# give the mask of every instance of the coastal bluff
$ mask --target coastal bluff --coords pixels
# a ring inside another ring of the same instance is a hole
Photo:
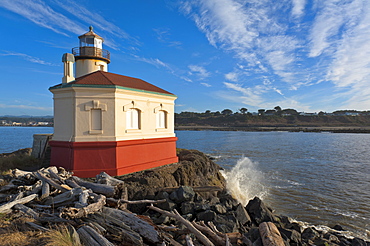
[[[0,223],[0,234],[4,239],[13,240],[9,230],[13,224],[23,228],[21,232],[38,231],[33,237],[40,238],[39,243],[46,243],[48,237],[42,238],[42,235],[65,225],[75,240],[81,243],[72,245],[218,245],[244,245],[248,246],[287,245],[351,245],[368,246],[370,242],[357,237],[346,237],[343,229],[339,224],[321,231],[314,226],[305,226],[289,217],[277,214],[257,196],[244,206],[234,198],[231,191],[226,190],[226,181],[220,172],[221,168],[202,152],[195,150],[177,149],[178,163],[116,177],[102,173],[91,179],[80,179],[62,168],[48,167],[31,171],[13,170],[0,176],[0,212],[2,216]],[[25,218],[30,218],[25,223]]]

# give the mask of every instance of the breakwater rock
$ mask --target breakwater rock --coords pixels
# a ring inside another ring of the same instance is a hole
[[[330,230],[322,231],[313,227],[304,227],[299,223],[288,217],[277,214],[261,200],[257,196],[245,206],[238,202],[226,188],[225,180],[219,171],[220,167],[201,152],[194,150],[178,150],[179,163],[118,177],[111,177],[105,173],[101,173],[94,179],[81,179],[61,168],[51,167],[29,172],[14,169],[11,174],[1,176],[0,197],[0,212],[6,220],[15,220],[26,217],[32,218],[22,227],[45,233],[58,226],[65,224],[75,241],[80,241],[84,245],[236,245],[256,246],[261,245],[370,245],[370,243],[358,238],[348,238],[343,236],[339,225]],[[0,226],[0,234],[5,231]]]

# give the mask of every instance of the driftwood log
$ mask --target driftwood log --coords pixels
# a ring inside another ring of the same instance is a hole
[[[173,211],[175,212],[169,212],[161,209],[157,207],[152,206],[148,206],[149,209],[153,210],[165,215],[173,218],[177,220],[181,223],[185,225],[205,246],[214,246],[214,244],[203,234],[197,229],[193,226],[191,222],[185,219],[175,210]]]
[[[271,222],[264,222],[259,225],[259,230],[263,244],[263,246],[285,246],[285,244],[279,231],[277,227]]]
[[[93,246],[114,246],[114,244],[108,241],[106,238],[99,234],[99,233],[89,226],[86,225],[81,227],[77,230],[77,234],[78,233],[80,238],[84,245]]]
[[[102,213],[109,216],[114,217],[121,221],[131,228],[134,231],[140,234],[140,236],[147,240],[149,242],[153,244],[159,243],[159,236],[158,232],[154,229],[154,227],[147,222],[137,217],[135,214],[121,210],[104,207]]]
[[[10,202],[7,203],[0,206],[0,213],[7,213],[11,212],[11,209],[14,205],[19,204],[24,204],[29,202],[35,199],[38,196],[35,194],[33,194],[26,197]]]
[[[67,207],[62,209],[61,215],[63,215],[69,218],[80,218],[85,217],[89,214],[95,213],[99,211],[103,208],[106,203],[106,199],[105,196],[101,195],[96,195],[95,200],[95,202],[84,207],[77,208],[75,207]]]
[[[124,183],[124,181],[111,177],[111,176],[104,172],[99,173],[101,174],[96,175],[96,182],[101,184],[105,184],[111,186],[115,186],[119,184]]]
[[[115,193],[115,190],[113,186],[103,184],[93,183],[86,181],[83,180],[75,176],[74,175],[71,179],[74,181],[79,185],[84,187],[88,189],[90,189],[94,192],[98,194],[101,194],[107,197],[113,197]]]

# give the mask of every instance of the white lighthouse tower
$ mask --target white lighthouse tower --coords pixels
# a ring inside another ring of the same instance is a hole
[[[174,131],[174,102],[177,97],[171,93],[140,79],[125,76],[108,72],[108,65],[110,61],[110,53],[103,49],[103,38],[93,32],[92,26],[88,32],[79,36],[80,46],[72,49],[72,54],[64,54],[62,60],[64,64],[64,75],[62,79],[62,83],[48,88],[54,94],[54,132],[51,144],[51,165],[65,167],[81,177],[91,177],[103,171],[113,175],[119,175],[173,163],[178,161],[176,154],[176,137]]]
[[[80,46],[72,49],[72,52],[75,57],[76,63],[76,78],[80,77],[98,70],[108,72],[108,65],[110,62],[110,55],[109,51],[105,50],[102,48],[104,40],[103,38],[93,32],[92,26],[89,27],[90,31],[78,37],[80,41]]]

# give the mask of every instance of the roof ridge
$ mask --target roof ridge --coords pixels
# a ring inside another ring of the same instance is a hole
[[[103,76],[113,85],[115,85],[110,78],[109,78],[104,74],[109,72],[105,72],[100,70],[97,72],[101,72],[102,76]]]

